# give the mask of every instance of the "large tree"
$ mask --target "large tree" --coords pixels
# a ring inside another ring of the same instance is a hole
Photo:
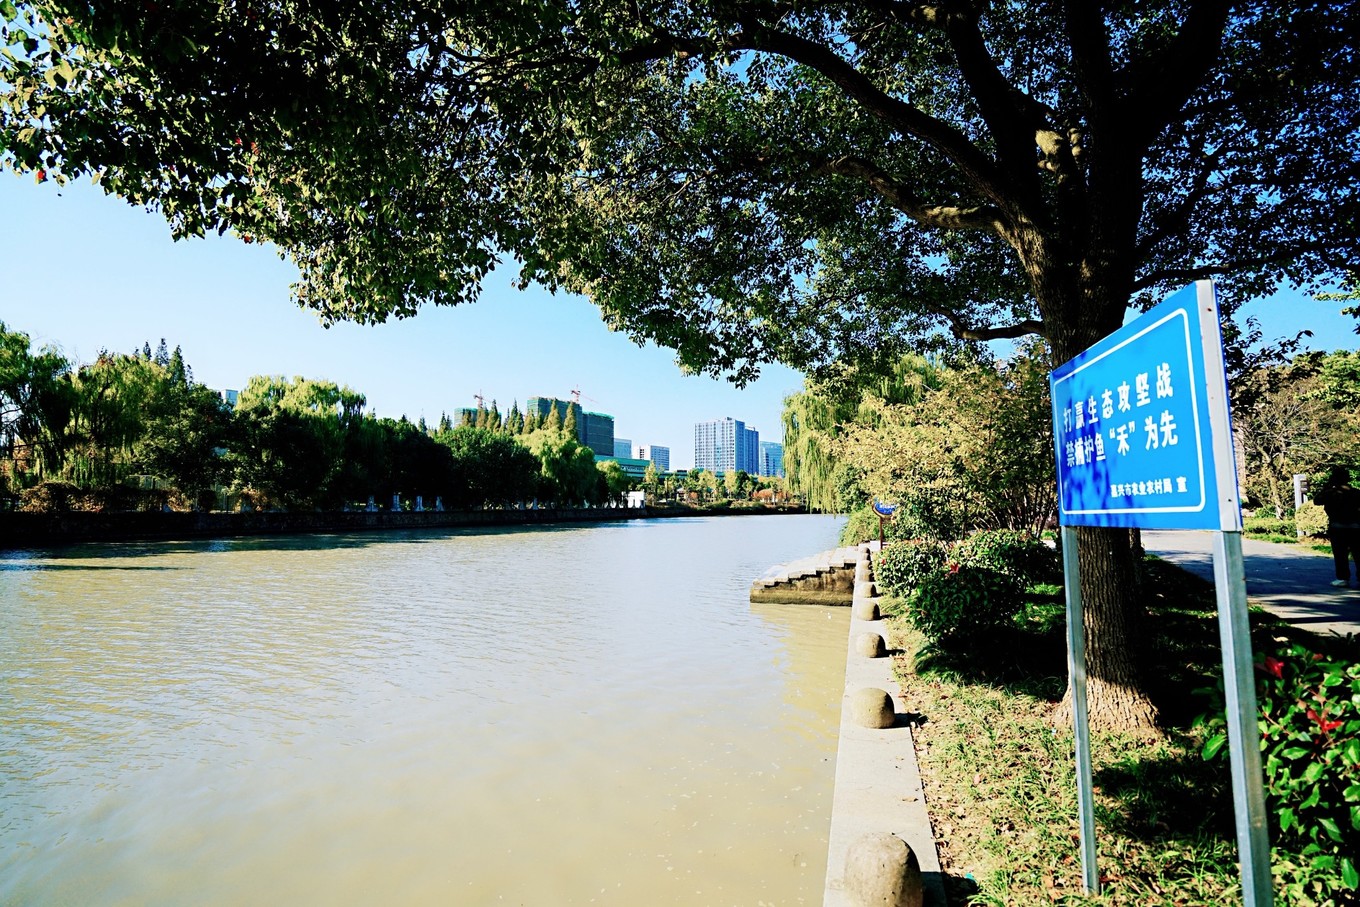
[[[327,318],[373,320],[476,297],[478,282],[504,253],[519,259],[521,278],[590,295],[611,326],[675,349],[683,366],[748,379],[768,360],[809,368],[841,357],[875,361],[940,337],[991,338],[1041,333],[1061,362],[1121,324],[1126,310],[1194,277],[1220,277],[1231,305],[1284,281],[1334,280],[1357,256],[1359,61],[1350,43],[1358,0],[1288,4],[1202,0],[1030,3],[780,0],[444,2],[299,3],[294,0],[83,4],[0,0],[10,51],[0,62],[0,163],[58,181],[89,172],[133,202],[159,207],[182,235],[223,228],[274,242],[302,268],[297,296]],[[1133,669],[1132,557],[1123,532],[1081,530],[1093,721],[1145,726],[1155,719]]]

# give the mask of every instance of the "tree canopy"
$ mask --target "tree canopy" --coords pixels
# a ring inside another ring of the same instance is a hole
[[[0,163],[51,180],[94,174],[112,192],[163,211],[179,234],[228,229],[273,242],[301,266],[298,298],[328,318],[378,319],[471,299],[499,256],[518,258],[523,278],[587,293],[613,327],[676,349],[685,366],[747,378],[772,358],[805,368],[840,357],[875,358],[897,343],[937,336],[942,325],[967,338],[1043,333],[1061,359],[1119,325],[1127,305],[1198,276],[1220,277],[1238,300],[1284,281],[1337,280],[1357,259],[1360,69],[1347,24],[1360,18],[1355,0],[1291,4],[1187,0],[1101,4],[700,2],[687,4],[437,3],[20,4],[4,0],[6,54],[0,57]]]

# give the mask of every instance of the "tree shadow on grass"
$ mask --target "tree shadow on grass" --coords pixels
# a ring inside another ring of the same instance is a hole
[[[1187,729],[1213,705],[1214,697],[1200,693],[1222,679],[1223,658],[1214,585],[1172,564],[1150,558],[1141,566],[1140,593],[1146,611],[1144,649],[1138,656],[1145,690],[1160,712],[1163,727],[1170,732]],[[1065,694],[1067,669],[1066,613],[1062,592],[1031,595],[1015,624],[930,643],[917,652],[914,661],[916,673],[944,675],[962,682],[986,685],[1010,693],[1040,697],[1056,703]],[[1253,611],[1249,615],[1255,653],[1274,647],[1277,639],[1296,641],[1334,658],[1360,658],[1360,638],[1318,637],[1287,624],[1265,612]]]
[[[1115,803],[1098,808],[1098,820],[1102,829],[1115,834],[1148,841],[1164,841],[1169,837],[1188,839],[1205,837],[1230,841],[1234,834],[1233,806],[1229,774],[1223,761],[1203,761],[1196,747],[1191,747],[1155,756],[1145,753],[1127,753],[1093,773],[1093,783],[1103,796]]]
[[[966,639],[947,640],[928,644],[915,655],[915,670],[921,674],[943,674],[963,682],[987,685],[1010,693],[1030,695],[1057,701],[1062,695],[1066,681],[1066,661],[1065,638],[1061,633],[1039,632],[1018,628],[1004,627],[977,633]]]

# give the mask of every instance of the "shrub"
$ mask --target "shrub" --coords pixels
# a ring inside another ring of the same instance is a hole
[[[871,507],[865,506],[852,511],[849,515],[847,522],[841,531],[840,544],[844,546],[851,546],[867,541],[879,539],[879,522]]]
[[[1039,583],[1062,583],[1058,553],[1033,534],[1014,530],[988,530],[980,532],[957,544],[951,553],[951,558],[962,565],[991,569],[1012,578],[1023,588]]]
[[[25,490],[20,494],[20,510],[25,512],[44,513],[66,512],[73,509],[73,504],[81,495],[81,491],[72,484],[56,481],[46,481]]]
[[[1272,516],[1257,516],[1244,520],[1243,530],[1246,535],[1283,535],[1292,537],[1296,535],[1295,523],[1291,520],[1279,519]]]
[[[846,546],[879,539],[879,518],[871,507],[866,505],[851,512],[846,525],[841,532],[840,544]],[[893,517],[885,521],[883,528],[883,535],[885,543],[889,542],[921,538],[934,538],[935,534],[928,531],[909,508],[899,507]]]
[[[909,540],[890,543],[875,557],[874,576],[882,590],[894,596],[905,597],[912,593],[927,574],[939,570],[945,562],[947,550],[943,543],[927,540]]]
[[[1351,904],[1360,888],[1360,869],[1355,862],[1360,850],[1360,665],[1325,658],[1295,644],[1286,650],[1259,660],[1257,690],[1267,809],[1273,820],[1272,838],[1277,848],[1298,858],[1274,861],[1288,903]],[[1218,707],[1198,720],[1212,731],[1203,748],[1204,759],[1227,758],[1221,679],[1217,687]]]
[[[1307,501],[1296,510],[1294,521],[1296,530],[1307,536],[1315,537],[1326,535],[1328,522],[1325,511],[1320,505]]]
[[[982,567],[951,563],[945,568],[932,571],[924,576],[908,601],[907,609],[908,619],[932,641],[955,639],[1013,622],[1022,605],[1022,588],[1014,578],[1000,572]]]

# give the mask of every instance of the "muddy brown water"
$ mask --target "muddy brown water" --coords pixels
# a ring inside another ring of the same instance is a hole
[[[849,609],[748,603],[748,584],[770,566],[834,546],[840,520],[818,516],[757,516],[645,521],[577,527],[239,539],[209,542],[103,545],[0,554],[0,904],[32,904],[812,904],[821,902]]]

